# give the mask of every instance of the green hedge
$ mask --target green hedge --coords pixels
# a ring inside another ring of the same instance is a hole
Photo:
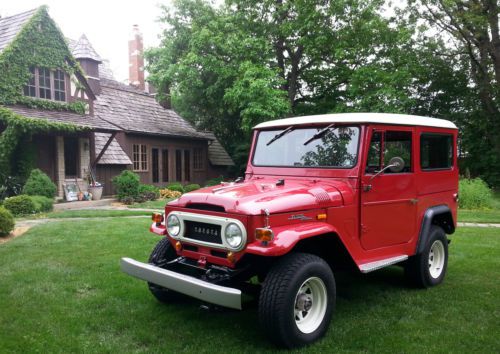
[[[49,212],[53,210],[53,206],[54,202],[53,198],[48,198],[44,196],[30,196],[31,199],[35,205],[35,212],[39,213],[42,212]]]
[[[1,206],[0,207],[0,236],[5,236],[9,234],[14,228],[15,222],[14,223],[14,218],[10,211],[5,208]]]
[[[168,189],[172,191],[177,191],[181,193],[185,193],[184,187],[183,187],[181,183],[177,182],[172,182],[174,183],[169,183],[166,187],[166,189]]]
[[[31,172],[23,188],[23,194],[34,196],[43,196],[49,198],[54,198],[56,194],[57,188],[55,184],[51,180],[45,173],[38,169],[31,170]]]
[[[189,184],[185,186],[184,185],[184,189],[185,193],[187,193],[201,188],[202,187],[198,184]]]
[[[36,207],[35,203],[30,196],[26,195],[19,195],[14,197],[6,198],[3,203],[3,206],[11,212],[15,216],[20,216],[32,214],[36,213]]]
[[[461,179],[459,182],[459,207],[465,209],[487,209],[492,207],[493,197],[492,191],[488,186],[483,180],[479,178],[473,179]]]
[[[115,187],[117,194],[118,199],[123,202],[126,202],[130,200],[135,200],[139,195],[140,180],[139,175],[129,170],[124,170],[120,175],[116,176],[112,179],[112,182]]]

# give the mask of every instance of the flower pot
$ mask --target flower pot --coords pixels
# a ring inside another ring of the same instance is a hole
[[[89,186],[88,191],[88,192],[92,194],[92,199],[95,200],[100,200],[102,196],[103,186]]]

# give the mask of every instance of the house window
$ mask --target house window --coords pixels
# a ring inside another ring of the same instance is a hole
[[[175,157],[175,165],[176,177],[176,181],[182,181],[182,150],[176,150]]]
[[[35,69],[36,68],[32,67],[30,69],[30,78],[28,82],[24,87],[24,95],[27,96],[32,97],[36,97],[36,92],[35,73]]]
[[[51,70],[47,68],[41,68],[31,67],[29,70],[31,75],[23,90],[25,96],[58,101],[62,102],[66,102],[66,74],[61,70]]]
[[[184,177],[186,181],[190,181],[191,180],[190,167],[190,150],[184,150]]]
[[[169,170],[168,172],[169,166],[169,162],[168,151],[167,149],[163,149],[162,152],[162,181],[164,182],[168,182],[169,178]]]
[[[147,156],[147,149],[146,145],[138,144],[134,144],[133,147],[133,165],[134,171],[147,171],[148,169]]]
[[[193,169],[197,170],[201,170],[204,168],[203,157],[203,149],[201,148],[194,148],[193,153]]]

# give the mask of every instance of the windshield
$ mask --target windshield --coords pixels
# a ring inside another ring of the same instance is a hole
[[[291,131],[277,139],[271,144],[266,144],[284,129],[279,129],[259,132],[255,149],[253,160],[253,166],[260,166],[295,167],[326,167],[349,168],[356,165],[359,135],[359,127],[342,127],[332,127],[327,132],[316,139],[312,139],[312,137],[326,127],[308,128],[297,128]]]

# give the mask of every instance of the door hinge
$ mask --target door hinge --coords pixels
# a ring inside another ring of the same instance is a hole
[[[410,203],[414,205],[418,203],[418,199],[416,198],[412,198],[414,199],[410,199]]]

